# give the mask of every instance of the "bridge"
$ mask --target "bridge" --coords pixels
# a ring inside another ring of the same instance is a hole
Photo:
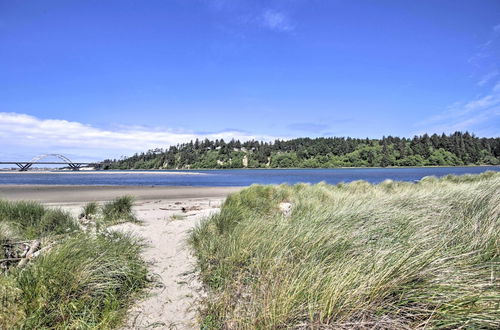
[[[16,161],[8,162],[10,161],[0,162],[0,164],[14,164],[18,166],[20,171],[27,171],[34,165],[64,165],[69,166],[70,169],[74,171],[78,171],[82,166],[87,165],[99,165],[95,163],[81,162],[74,162],[70,160],[70,159],[63,155],[57,154],[43,154],[35,157],[31,160],[26,162],[20,161]],[[48,157],[54,157],[59,159],[61,161],[40,161]]]

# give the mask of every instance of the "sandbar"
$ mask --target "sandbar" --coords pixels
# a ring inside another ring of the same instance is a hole
[[[225,198],[231,193],[241,190],[244,187],[203,187],[181,186],[93,186],[71,185],[0,185],[0,199],[11,200],[27,200],[38,201],[44,203],[55,203],[59,204],[72,203],[83,203],[91,201],[108,201],[124,195],[132,195],[137,201],[144,200],[179,200],[203,198]]]

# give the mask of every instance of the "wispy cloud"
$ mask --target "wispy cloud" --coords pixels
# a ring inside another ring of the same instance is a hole
[[[477,84],[482,87],[483,86],[487,85],[487,84],[499,75],[499,74],[498,70],[494,70],[492,71],[487,73],[482,76],[480,80]]]
[[[484,42],[478,46],[478,51],[469,59],[469,63],[475,67],[476,75],[480,75],[477,84],[482,90],[482,95],[475,98],[469,101],[455,103],[451,105],[443,112],[417,124],[418,127],[425,128],[420,133],[424,131],[433,132],[441,132],[450,133],[457,130],[461,131],[468,130],[480,135],[487,136],[496,136],[500,135],[500,83],[498,79],[500,72],[498,65],[500,58],[500,24],[493,26],[486,43]]]
[[[263,28],[270,31],[281,32],[292,32],[295,28],[295,24],[290,17],[290,13],[296,10],[298,5],[303,1],[272,1],[261,3],[250,0],[200,0],[215,12],[229,14],[218,24],[225,25],[230,25],[235,24],[248,26],[254,28]]]
[[[243,141],[255,139],[262,140],[273,140],[278,137],[262,135],[255,135],[235,130],[229,130],[218,132],[204,133],[176,131],[168,128],[122,127],[115,129],[103,129],[82,123],[58,119],[42,119],[26,114],[0,112],[0,148],[4,156],[8,154],[26,155],[28,158],[34,156],[33,152],[39,153],[56,152],[75,155],[81,159],[96,160],[111,157],[117,157],[147,150],[153,148],[162,148],[196,139],[239,139]]]
[[[458,102],[450,106],[442,113],[416,124],[420,129],[419,133],[430,132],[443,133],[451,133],[455,131],[471,131],[479,135],[486,136],[500,136],[500,81],[492,88],[488,94],[477,98],[467,102]]]
[[[262,26],[271,30],[285,32],[289,32],[294,30],[294,27],[291,22],[289,17],[283,12],[268,9],[264,11],[260,19],[261,24]]]
[[[474,66],[478,71],[482,73],[483,78],[480,79],[480,83],[484,77],[493,72],[498,72],[498,65],[500,53],[500,24],[493,26],[488,38],[488,39],[477,47],[477,51],[469,58],[468,62]],[[485,70],[489,71],[485,74],[483,73]]]

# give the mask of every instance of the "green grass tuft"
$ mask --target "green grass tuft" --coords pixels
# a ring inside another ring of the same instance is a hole
[[[69,213],[58,209],[50,209],[46,208],[41,204],[37,202],[29,202],[23,201],[13,202],[0,200],[0,223],[11,228],[11,230],[17,232],[26,239],[41,238],[50,235],[62,234],[77,230],[78,226],[76,222]]]
[[[114,200],[103,205],[101,210],[102,214],[102,218],[103,222],[107,225],[113,225],[126,222],[139,222],[133,213],[132,209],[134,200],[132,196],[122,196]]]
[[[97,202],[88,202],[88,203],[84,205],[81,216],[79,217],[87,219],[91,219],[96,215],[99,213],[99,206]]]

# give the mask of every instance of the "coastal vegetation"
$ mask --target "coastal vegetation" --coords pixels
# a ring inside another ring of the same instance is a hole
[[[79,216],[83,221],[89,222],[89,221],[98,226],[109,226],[127,222],[141,223],[135,216],[132,210],[134,199],[132,196],[126,195],[100,205],[96,202],[89,202],[85,204]]]
[[[197,140],[164,149],[157,149],[116,160],[105,160],[103,169],[195,169],[238,168],[318,168],[353,167],[421,166],[494,165],[500,164],[500,138],[480,138],[468,133],[457,132],[449,135],[428,135],[416,136],[410,139],[388,136],[381,139],[333,138],[303,138],[270,142],[249,141],[243,142],[236,140],[227,141],[221,140],[211,141],[207,140],[201,141]]]
[[[132,211],[133,203],[134,200],[132,196],[123,196],[115,199],[114,200],[103,205],[102,208],[103,221],[108,225],[112,225],[125,222],[138,222],[138,220],[135,216]]]
[[[59,209],[49,208],[35,202],[13,202],[0,200],[0,329],[100,329],[113,328],[121,323],[126,309],[132,300],[146,285],[147,268],[139,255],[144,245],[140,240],[123,233],[107,230],[105,226],[91,226],[75,219],[69,213]],[[91,214],[98,218],[104,217],[96,203],[85,206],[84,211],[90,222]],[[29,246],[29,242],[35,242],[38,249],[29,260],[25,253],[20,255],[19,247]],[[133,217],[128,208],[121,208],[121,215],[128,219]],[[131,198],[122,198],[116,204],[128,206]],[[112,207],[113,223],[118,219],[116,209]]]
[[[479,175],[427,177],[416,183],[387,181],[374,185],[361,181],[337,185],[315,184],[268,186],[255,185],[230,196],[223,205],[220,212],[200,224],[192,233],[190,240],[198,260],[198,267],[209,294],[204,300],[202,310],[202,327],[207,329],[336,328],[340,329],[387,328],[399,329],[430,328],[500,329],[500,173],[486,172]]]

